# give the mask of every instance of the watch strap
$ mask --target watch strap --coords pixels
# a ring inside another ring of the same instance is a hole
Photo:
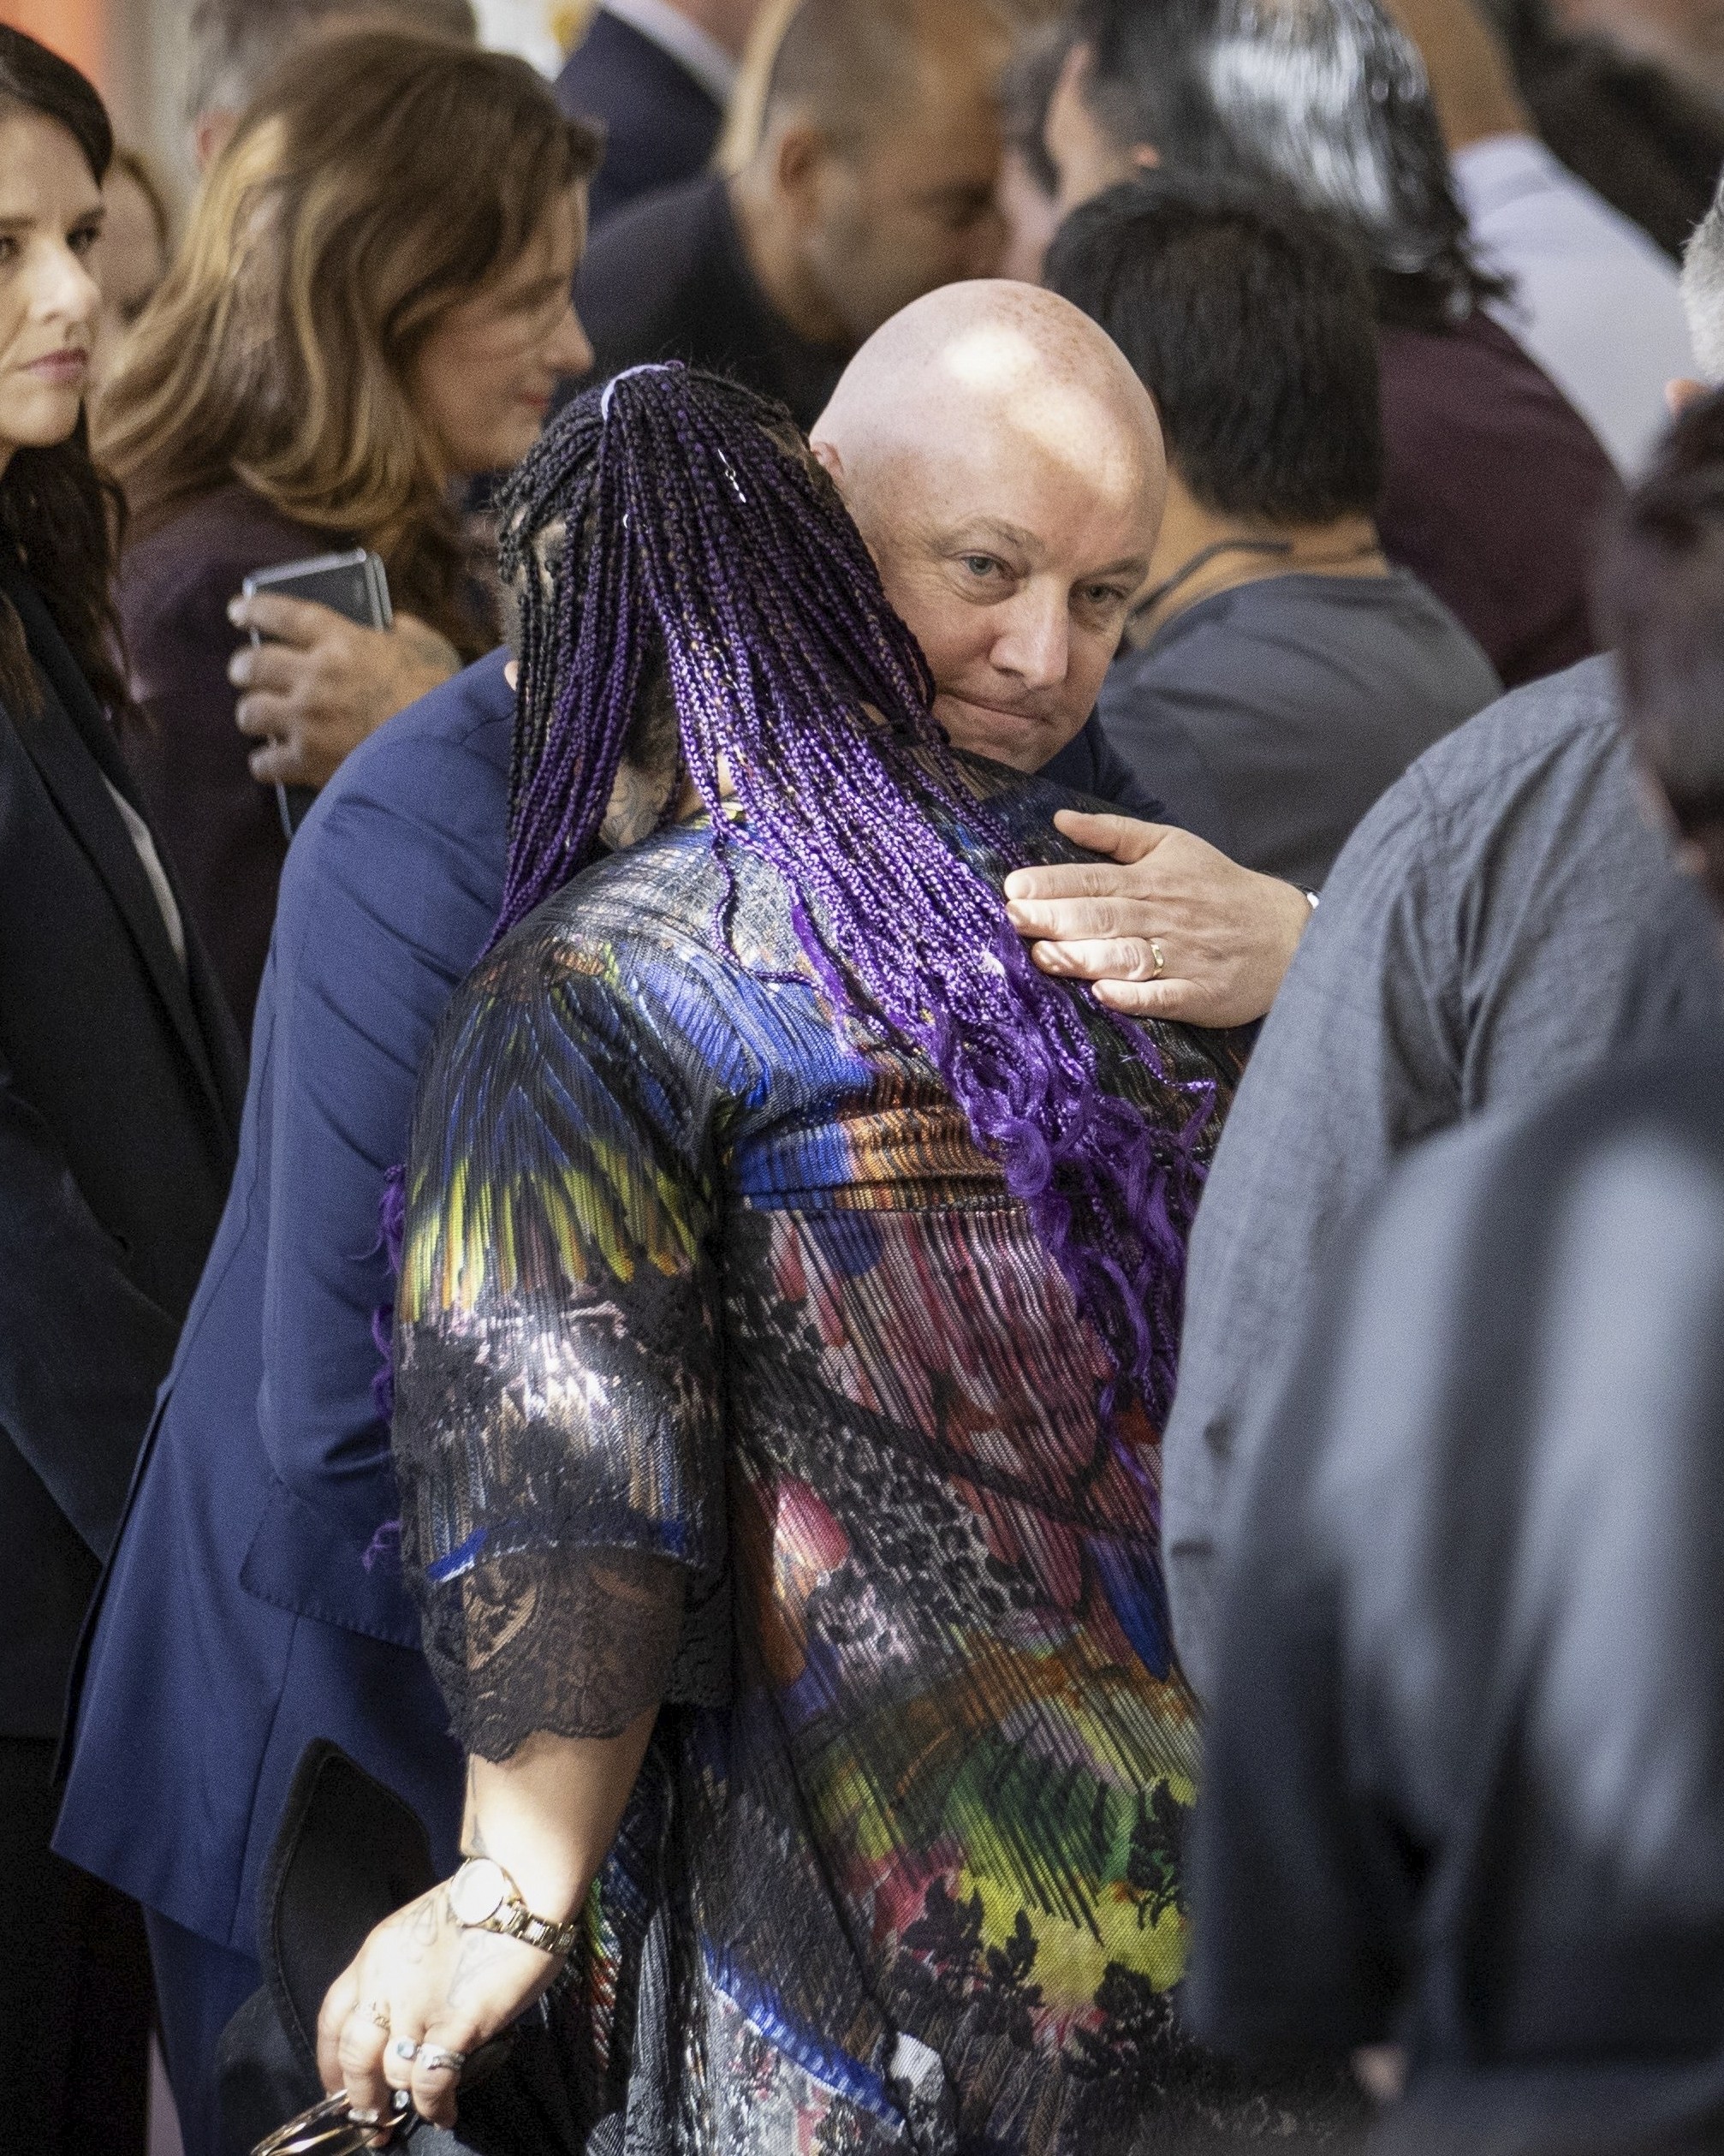
[[[580,1926],[577,1919],[558,1924],[534,1914],[517,1897],[485,1927],[514,1938],[556,1959],[570,1954],[579,1939]]]

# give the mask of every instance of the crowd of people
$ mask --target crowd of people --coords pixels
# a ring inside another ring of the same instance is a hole
[[[185,217],[67,61],[0,27],[0,2143],[51,2156],[146,2156],[150,2050],[160,2046],[184,2156],[411,2146],[432,2156],[1175,2156],[1245,2145],[1576,2156],[1724,2147],[1724,1635],[1709,1599],[1724,1531],[1724,91],[1675,28],[1606,38],[1607,1],[1343,0],[603,0],[557,82],[481,44],[468,0],[195,0],[185,106],[199,179]]]

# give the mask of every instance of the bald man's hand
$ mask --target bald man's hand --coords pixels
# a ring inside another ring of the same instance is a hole
[[[1310,901],[1293,885],[1244,868],[1192,833],[1115,815],[1062,811],[1055,819],[1061,834],[1105,860],[1016,870],[1004,884],[1011,923],[1032,945],[1033,960],[1047,974],[1091,982],[1098,1001],[1123,1013],[1223,1028],[1251,1022],[1269,1010],[1311,916]],[[1151,942],[1160,945],[1165,963],[1159,978]]]

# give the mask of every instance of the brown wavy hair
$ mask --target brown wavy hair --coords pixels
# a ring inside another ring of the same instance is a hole
[[[0,476],[0,547],[30,575],[80,672],[110,715],[121,716],[128,703],[113,593],[114,554],[123,503],[92,462],[86,420],[81,413],[73,435],[56,446],[17,448]],[[77,143],[98,185],[105,179],[114,151],[109,116],[97,91],[77,69],[20,31],[0,26],[0,120],[21,111],[40,114],[63,127]],[[0,700],[15,715],[34,712],[41,702],[22,625],[11,603],[0,593]]]
[[[548,86],[526,62],[446,39],[372,25],[326,33],[298,48],[269,79],[206,179],[175,265],[135,329],[95,415],[99,452],[126,490],[135,533],[146,536],[195,500],[236,480],[288,518],[350,536],[383,556],[395,600],[441,630],[469,658],[491,640],[475,616],[467,549],[410,384],[426,341],[455,307],[508,274],[558,196],[596,169],[599,138],[561,112]]]

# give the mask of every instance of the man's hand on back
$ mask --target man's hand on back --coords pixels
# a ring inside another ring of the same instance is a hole
[[[256,630],[266,641],[236,651],[228,670],[230,681],[243,692],[235,708],[238,730],[262,743],[248,759],[252,773],[260,783],[319,787],[331,777],[348,753],[387,719],[460,670],[461,658],[445,638],[413,615],[399,614],[387,632],[360,626],[324,605],[278,594],[263,593],[235,601],[228,611],[236,628]]]
[[[1005,884],[1011,923],[1031,944],[1034,961],[1049,974],[1091,981],[1098,1000],[1123,1013],[1221,1028],[1250,1022],[1268,1011],[1311,914],[1308,898],[1293,884],[1245,869],[1191,832],[1120,816],[1062,811],[1055,820],[1062,835],[1106,860],[1014,871]],[[1165,962],[1159,978],[1151,942],[1159,944]]]

